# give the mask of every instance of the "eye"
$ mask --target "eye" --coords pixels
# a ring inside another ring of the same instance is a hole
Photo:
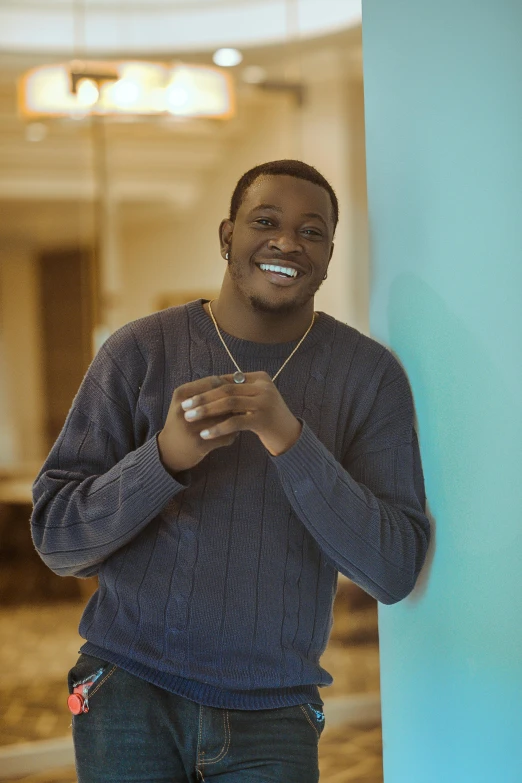
[[[269,226],[273,225],[272,221],[270,219],[266,218],[259,218],[254,221],[254,222],[258,224],[260,224],[264,226]]]
[[[307,228],[303,230],[303,233],[307,234],[308,236],[319,237],[317,238],[322,238],[322,234],[319,230]]]

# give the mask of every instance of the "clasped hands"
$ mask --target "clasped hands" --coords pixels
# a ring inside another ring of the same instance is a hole
[[[245,373],[246,381],[241,384],[234,383],[231,375],[206,377],[179,387],[174,391],[164,428],[158,435],[158,445],[162,461],[168,472],[175,473],[190,469],[200,462],[208,453],[218,448],[232,444],[240,431],[249,430],[256,434],[270,454],[277,456],[288,450],[300,438],[301,424],[289,409],[267,372]]]

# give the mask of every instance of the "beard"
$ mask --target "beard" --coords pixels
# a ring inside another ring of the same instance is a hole
[[[293,299],[289,299],[285,301],[275,301],[249,290],[245,282],[245,277],[242,265],[233,260],[232,244],[229,245],[229,258],[227,262],[229,275],[237,289],[243,296],[247,298],[252,308],[259,313],[286,315],[300,309],[312,299],[323,283],[322,279],[317,282],[312,282],[304,289],[297,293]]]
[[[313,298],[315,292],[309,294],[300,296],[285,302],[275,302],[264,298],[256,294],[249,294],[248,298],[251,305],[254,310],[261,313],[286,315],[300,309],[309,301]]]

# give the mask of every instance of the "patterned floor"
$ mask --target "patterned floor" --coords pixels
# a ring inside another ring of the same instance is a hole
[[[77,783],[75,772],[74,768],[65,768],[60,770],[48,771],[40,774],[4,781],[2,783]]]
[[[70,735],[70,717],[65,705],[67,694],[65,679],[67,670],[74,664],[81,641],[76,631],[83,604],[73,601],[52,604],[11,606],[0,610],[0,744],[4,746],[30,741],[63,737]],[[379,688],[379,667],[375,607],[367,604],[357,608],[341,590],[336,601],[335,621],[330,644],[321,662],[334,678],[334,685],[322,692],[324,699],[352,693],[376,693]],[[320,751],[321,783],[382,783],[382,744],[379,726],[356,727],[347,725],[326,728],[321,740]],[[17,779],[17,783],[75,783],[74,769],[68,768]]]

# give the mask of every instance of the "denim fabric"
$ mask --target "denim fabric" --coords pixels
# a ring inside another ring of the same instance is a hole
[[[157,687],[97,658],[82,654],[69,674],[69,692],[77,683],[99,673],[88,695],[89,711],[73,717],[73,733],[78,779],[78,783],[197,783],[218,778],[220,783],[315,783],[319,780],[318,763],[318,741],[324,727],[324,716],[319,705],[308,704],[272,709],[244,711],[203,706]]]

